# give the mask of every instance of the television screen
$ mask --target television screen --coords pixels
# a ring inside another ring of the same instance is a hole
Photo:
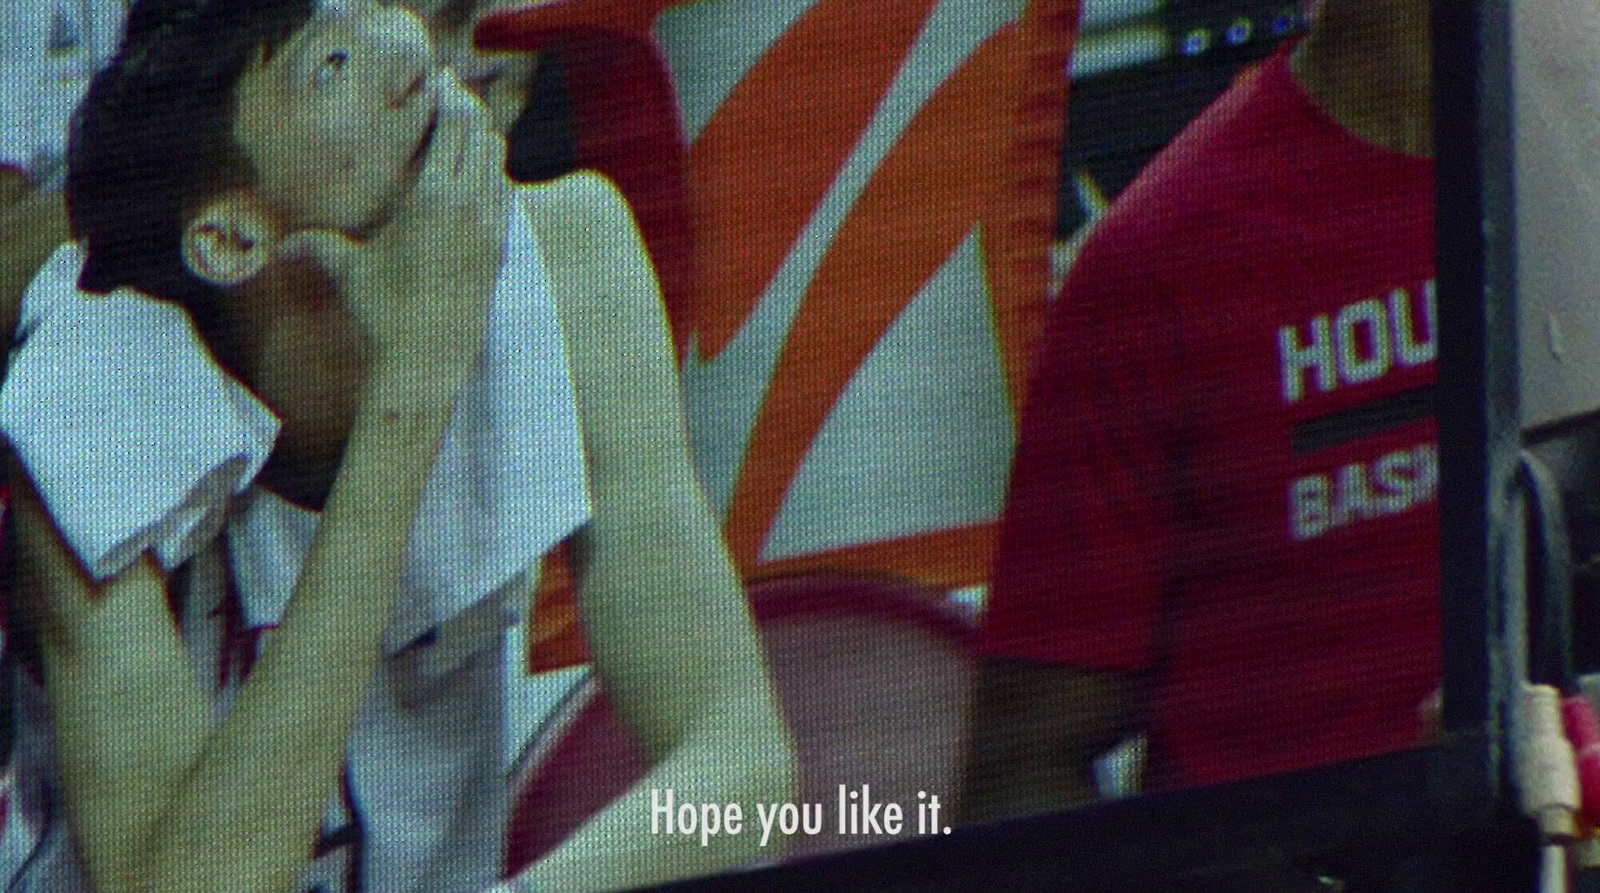
[[[0,727],[0,878],[24,889],[261,885],[308,891],[620,889],[949,834],[966,825],[1293,772],[1429,746],[1441,728],[1440,458],[1430,17],[1428,0],[591,0],[520,4],[488,0],[65,0],[0,6],[0,321],[13,332],[0,409],[8,455]]]

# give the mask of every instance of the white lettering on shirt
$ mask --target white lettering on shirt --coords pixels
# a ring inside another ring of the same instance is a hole
[[[1435,281],[1429,280],[1422,287],[1421,301],[1405,289],[1395,288],[1386,299],[1368,298],[1341,307],[1333,314],[1318,314],[1302,325],[1284,325],[1277,330],[1283,399],[1290,405],[1304,399],[1312,382],[1319,393],[1330,393],[1340,386],[1352,386],[1379,380],[1394,370],[1414,367],[1435,361],[1437,352]]]
[[[1398,514],[1436,499],[1438,486],[1438,453],[1436,444],[1428,443],[1386,454],[1371,462],[1349,464],[1329,472],[1301,477],[1291,482],[1287,493],[1289,530],[1293,539],[1301,541],[1309,540],[1344,526]]]

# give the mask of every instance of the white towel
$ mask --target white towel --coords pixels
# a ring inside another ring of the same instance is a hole
[[[19,338],[0,397],[0,432],[10,439],[66,539],[95,578],[107,579],[149,549],[170,570],[217,536],[227,519],[236,573],[250,626],[272,625],[285,607],[314,532],[317,519],[258,488],[247,493],[272,448],[278,425],[269,411],[217,365],[180,309],[125,289],[108,296],[85,295],[74,287],[83,261],[79,247],[69,244],[56,251],[25,295]],[[514,203],[504,264],[491,303],[484,350],[457,403],[410,535],[400,591],[383,645],[392,654],[536,569],[540,557],[588,519],[588,499],[576,405],[557,314],[530,225],[519,203]]]

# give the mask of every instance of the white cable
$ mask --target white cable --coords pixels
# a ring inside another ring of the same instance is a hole
[[[1564,733],[1560,708],[1560,693],[1554,686],[1519,683],[1512,709],[1512,762],[1523,812],[1537,821],[1545,838],[1572,838],[1576,832],[1574,818],[1581,802],[1574,752]]]
[[[1543,847],[1542,852],[1539,893],[1569,893],[1570,889],[1565,849],[1560,844],[1551,844]]]
[[[1566,737],[1560,706],[1561,694],[1555,687],[1529,683],[1528,598],[1526,568],[1529,546],[1521,537],[1532,498],[1535,510],[1549,509],[1551,503],[1536,496],[1548,479],[1536,459],[1524,452],[1517,469],[1507,482],[1508,509],[1505,523],[1495,529],[1491,542],[1491,563],[1500,579],[1503,616],[1501,652],[1508,704],[1511,768],[1523,812],[1536,821],[1546,842],[1570,840],[1577,835],[1575,816],[1581,802],[1575,754]]]

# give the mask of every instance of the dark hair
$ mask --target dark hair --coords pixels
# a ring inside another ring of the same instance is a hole
[[[74,118],[69,139],[66,200],[73,236],[82,242],[88,255],[78,286],[99,293],[126,286],[184,307],[219,360],[237,372],[226,307],[219,289],[188,273],[181,254],[186,217],[200,203],[228,189],[253,185],[256,172],[234,139],[235,87],[250,63],[264,52],[268,57],[310,20],[317,0],[139,0],[131,7],[120,52],[94,79]]]

